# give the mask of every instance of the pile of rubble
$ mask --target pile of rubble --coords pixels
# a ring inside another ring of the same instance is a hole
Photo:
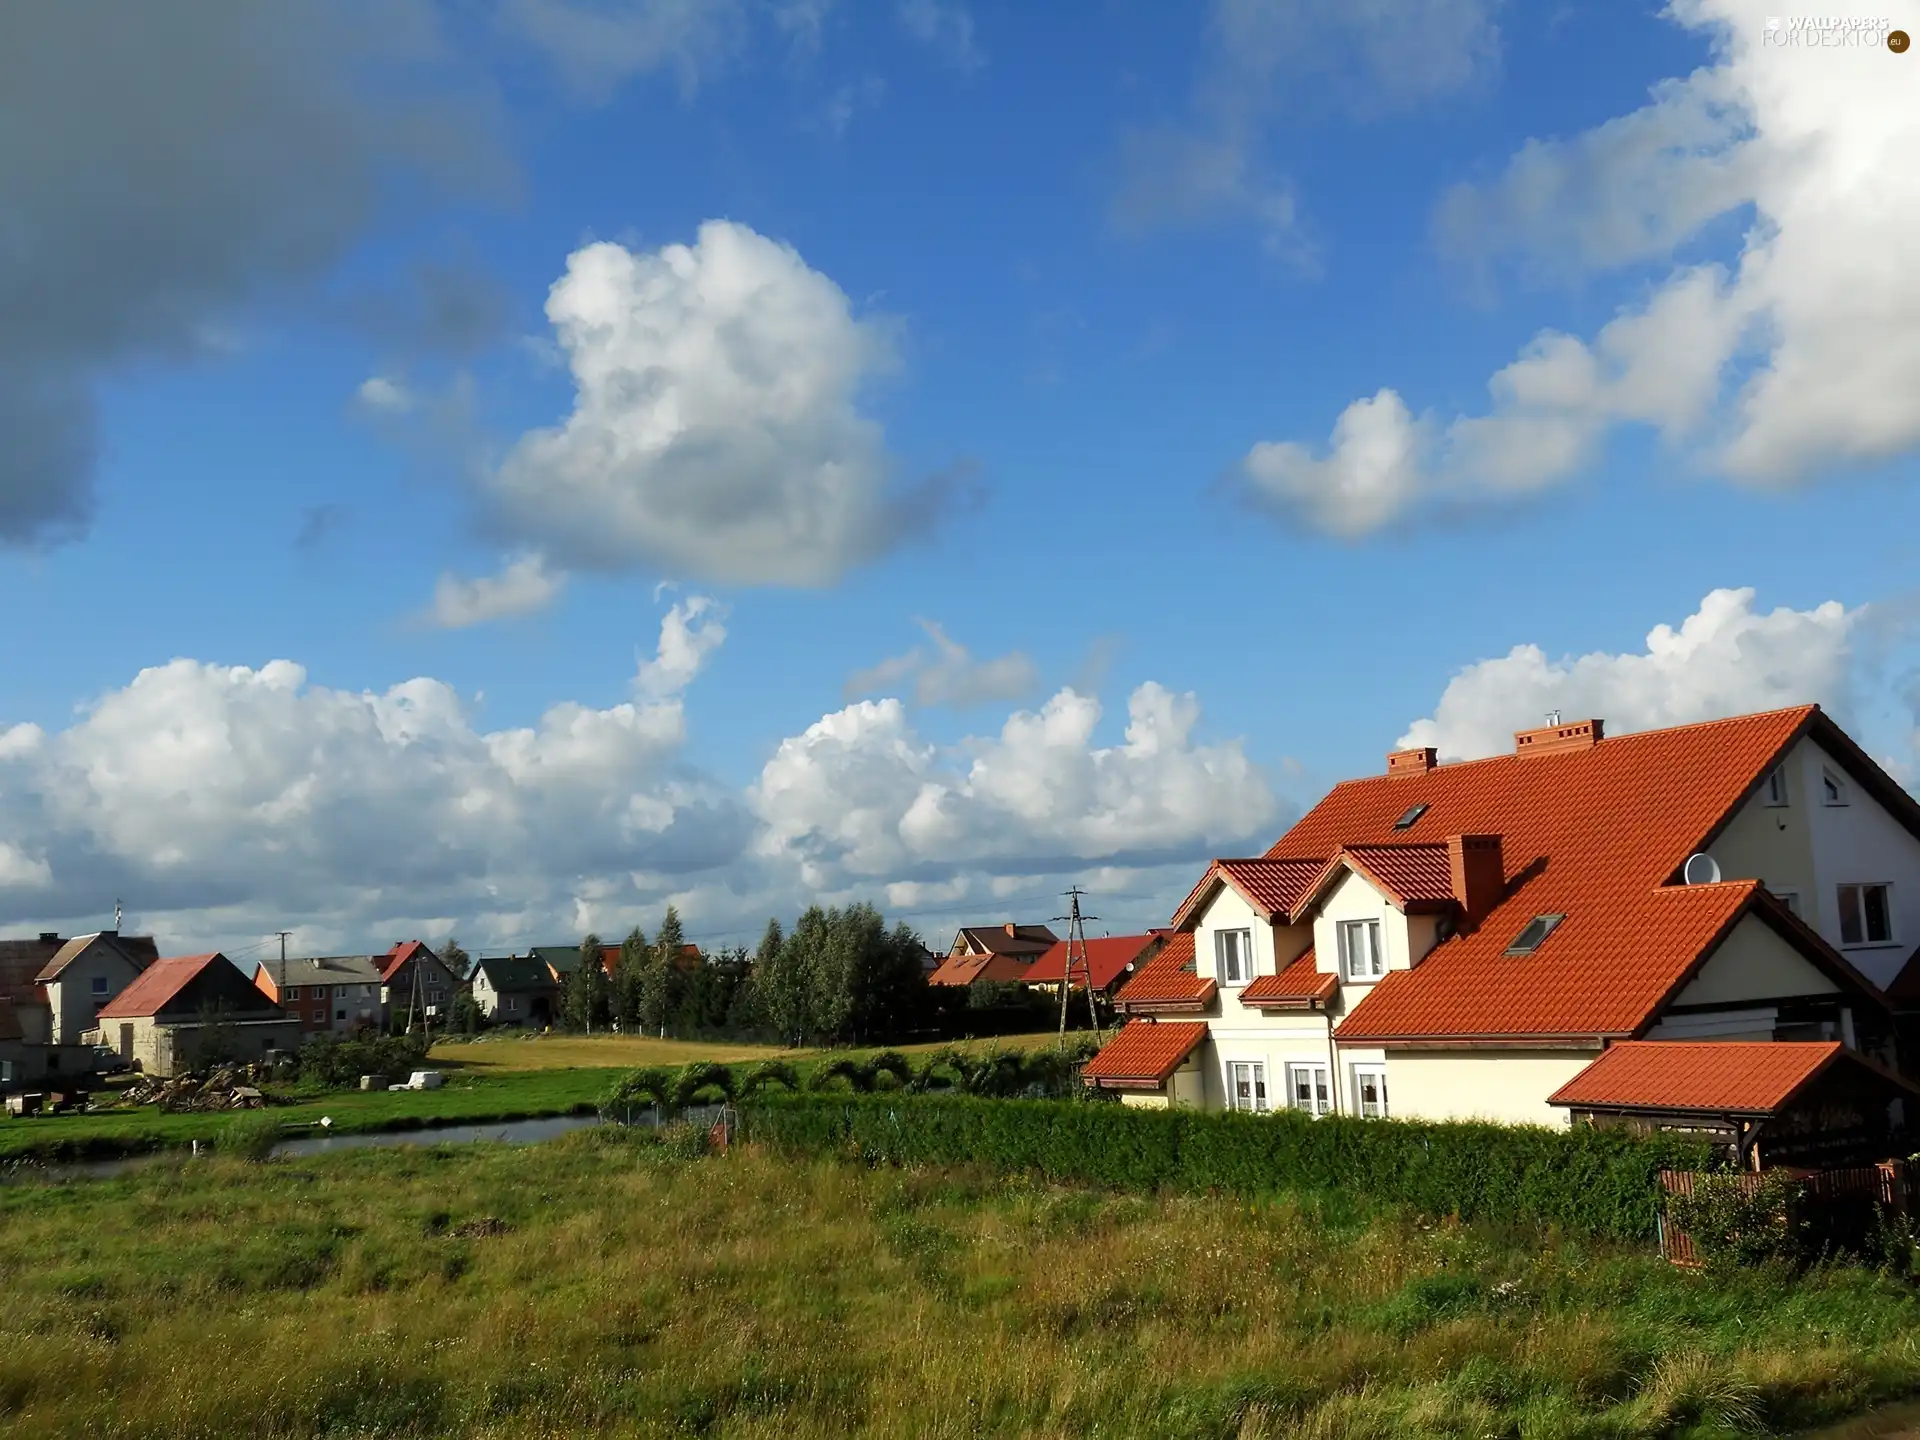
[[[263,1108],[267,1101],[255,1082],[262,1078],[259,1067],[250,1065],[245,1067],[224,1066],[202,1078],[184,1074],[170,1079],[144,1078],[137,1080],[123,1092],[123,1100],[135,1104],[157,1104],[163,1111],[173,1113]]]

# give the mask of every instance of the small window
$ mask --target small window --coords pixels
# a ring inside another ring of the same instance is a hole
[[[1427,811],[1430,807],[1427,803],[1423,802],[1411,806],[1396,822],[1394,828],[1398,830],[1406,830],[1412,827]]]
[[[15,1079],[15,1062],[11,1060],[0,1060],[0,1084],[11,1084]]]
[[[342,1022],[346,1021],[348,1017],[346,1009],[337,1009],[335,1015],[335,1019]]]
[[[1506,951],[1507,955],[1518,955],[1532,953],[1543,943],[1566,918],[1563,914],[1546,914],[1534,917],[1523,929]]]
[[[1290,1107],[1317,1117],[1332,1112],[1328,1067],[1322,1065],[1304,1064],[1292,1064],[1287,1067],[1289,1088],[1288,1101]]]
[[[1384,973],[1384,961],[1381,948],[1379,922],[1374,920],[1340,922],[1338,929],[1338,944],[1342,973],[1347,980],[1362,981],[1378,978]]]
[[[91,991],[93,999],[97,1002],[107,999],[109,982],[105,975],[96,975],[91,978]]]
[[[301,987],[297,986],[290,986],[285,989],[284,995],[284,999],[291,1001],[299,1000],[301,997]]]
[[[1385,1066],[1378,1064],[1355,1064],[1352,1068],[1355,1112],[1363,1118],[1386,1118],[1388,1114],[1386,1075]]]
[[[324,1025],[326,1022],[326,1016],[324,1011],[320,1010],[311,1011],[311,1023],[315,1025]]]
[[[1784,807],[1788,805],[1788,798],[1786,778],[1783,767],[1777,767],[1767,775],[1764,794],[1766,805],[1773,807]]]
[[[1226,985],[1244,985],[1251,977],[1252,960],[1251,953],[1251,930],[1225,930],[1216,933],[1216,951],[1220,984]]]
[[[1256,1062],[1233,1062],[1228,1065],[1228,1095],[1229,1107],[1236,1110],[1264,1112],[1269,1109],[1264,1076],[1264,1064]]]
[[[1836,891],[1840,922],[1842,946],[1880,945],[1892,943],[1894,939],[1891,921],[1890,886],[1882,883],[1840,885]]]
[[[1801,916],[1800,901],[1798,892],[1787,890],[1773,892],[1776,898],[1788,911],[1797,916]]]
[[[1823,769],[1822,778],[1822,791],[1825,804],[1829,806],[1845,806],[1848,802],[1845,783],[1830,770]]]

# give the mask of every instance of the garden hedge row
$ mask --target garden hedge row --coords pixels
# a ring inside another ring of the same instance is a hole
[[[989,1100],[943,1096],[765,1095],[742,1105],[744,1136],[788,1153],[851,1155],[870,1163],[919,1164],[977,1163],[1062,1181],[1141,1191],[1162,1188],[1253,1196],[1286,1192],[1341,1191],[1434,1215],[1550,1225],[1575,1234],[1637,1241],[1654,1235],[1659,1207],[1658,1170],[1710,1168],[1709,1146],[1670,1137],[1638,1137],[1619,1131],[1387,1120],[1162,1110],[1068,1101]]]

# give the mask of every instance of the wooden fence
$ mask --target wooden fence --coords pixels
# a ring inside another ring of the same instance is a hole
[[[1801,1183],[1800,1217],[1810,1223],[1812,1239],[1819,1245],[1855,1250],[1865,1243],[1881,1215],[1910,1215],[1920,1208],[1920,1178],[1905,1161],[1896,1160],[1873,1165],[1824,1170],[1778,1169],[1766,1173],[1787,1173]],[[1680,1229],[1664,1209],[1658,1220],[1661,1255],[1676,1265],[1693,1268],[1703,1263],[1690,1236]],[[1668,1195],[1692,1195],[1700,1176],[1698,1172],[1660,1171],[1661,1185]],[[1742,1172],[1736,1177],[1741,1189],[1750,1194],[1764,1182],[1762,1173]]]

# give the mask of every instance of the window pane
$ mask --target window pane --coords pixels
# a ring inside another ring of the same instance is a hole
[[[1888,887],[1883,885],[1862,886],[1866,938],[1869,943],[1884,943],[1892,939]]]
[[[1380,943],[1379,922],[1368,922],[1366,926],[1366,949],[1368,960],[1369,974],[1377,977],[1383,973],[1383,959]]]
[[[1862,943],[1863,931],[1860,901],[1860,887],[1852,885],[1843,885],[1838,888],[1838,906],[1840,918],[1842,944],[1855,945]]]

